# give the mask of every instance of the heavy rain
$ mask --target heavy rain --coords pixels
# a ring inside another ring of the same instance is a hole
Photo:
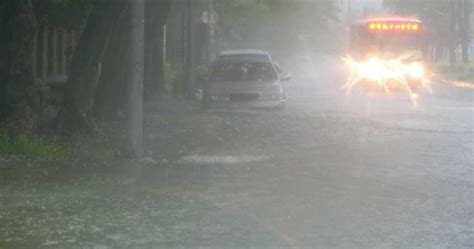
[[[24,249],[233,248],[378,248],[474,248],[474,29],[473,0],[50,0],[1,0],[0,8],[0,249]]]

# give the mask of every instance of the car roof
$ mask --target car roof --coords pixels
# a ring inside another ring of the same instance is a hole
[[[223,56],[238,55],[269,55],[269,53],[265,51],[261,50],[253,49],[234,49],[232,50],[223,50],[219,52],[219,56]]]
[[[228,58],[219,58],[214,61],[214,64],[221,63],[271,63],[268,59],[264,58],[256,57],[238,57],[240,58],[235,57],[232,57]]]

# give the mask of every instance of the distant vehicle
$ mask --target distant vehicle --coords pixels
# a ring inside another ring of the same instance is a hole
[[[266,58],[250,57],[244,57],[242,58],[222,58],[215,61],[210,68],[209,73],[204,84],[203,95],[203,107],[208,108],[214,106],[247,106],[253,108],[271,108],[284,109],[286,105],[286,94],[282,81],[287,81],[291,79],[291,76],[280,77],[273,63]]]
[[[427,57],[427,42],[424,24],[420,20],[408,18],[391,17],[381,18],[367,19],[353,23],[351,27],[350,40],[350,54],[353,60],[361,66],[361,72],[368,81],[378,82],[397,77],[404,77],[410,85],[417,85],[423,81],[426,77],[427,65],[425,58]]]

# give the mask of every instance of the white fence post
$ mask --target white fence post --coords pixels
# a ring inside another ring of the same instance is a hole
[[[48,29],[45,27],[43,31],[43,51],[42,66],[42,79],[46,79],[48,74]]]
[[[58,49],[58,45],[57,38],[58,38],[57,34],[57,30],[58,29],[54,28],[52,30],[52,50],[53,48],[52,55],[52,75],[53,77],[57,77],[58,70],[57,69],[58,64],[57,62],[58,58],[57,53]]]
[[[62,47],[61,51],[62,61],[62,74],[65,75],[67,74],[67,68],[66,70],[67,62],[66,52],[67,40],[67,32],[66,30],[62,30]]]

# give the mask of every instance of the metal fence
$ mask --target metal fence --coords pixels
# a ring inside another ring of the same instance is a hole
[[[63,93],[64,86],[67,80],[68,69],[72,56],[80,35],[78,31],[53,28],[47,28],[37,30],[34,37],[34,45],[32,57],[32,64],[35,88],[35,92],[36,124],[41,119],[45,108],[50,107],[54,109],[58,109]]]

